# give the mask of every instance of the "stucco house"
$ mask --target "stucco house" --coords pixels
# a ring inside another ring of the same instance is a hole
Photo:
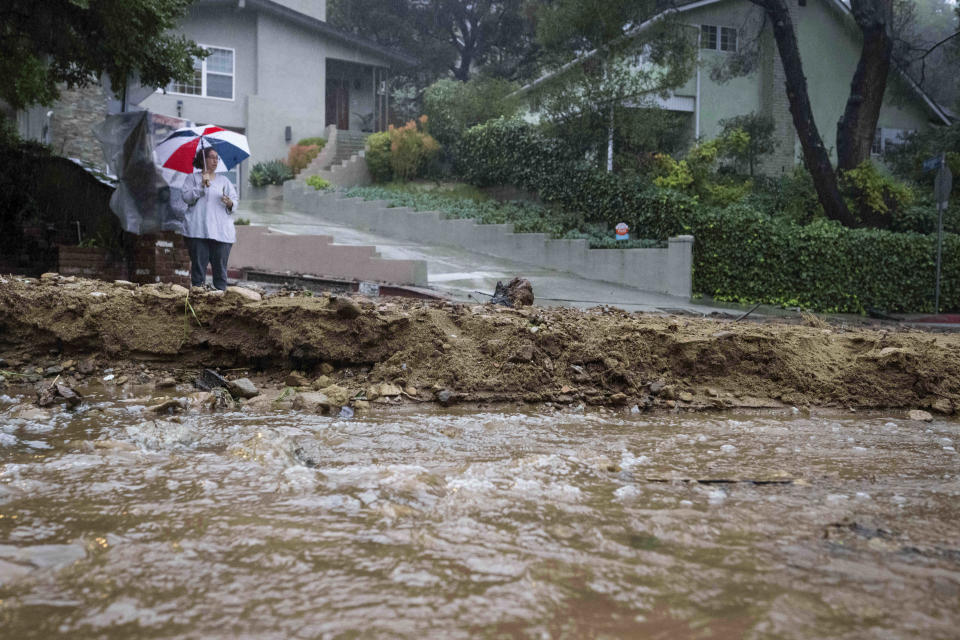
[[[416,64],[413,58],[334,28],[326,22],[326,0],[197,0],[182,24],[182,32],[212,53],[209,57],[196,63],[193,81],[173,84],[145,99],[140,105],[156,113],[188,119],[199,124],[213,123],[247,134],[253,156],[242,165],[238,183],[244,184],[243,168],[257,162],[286,157],[289,145],[302,138],[322,135],[327,125],[350,131],[377,131],[386,128],[389,118],[388,86],[392,69]]]
[[[691,139],[712,139],[721,132],[721,120],[753,112],[772,117],[775,127],[776,151],[762,160],[761,170],[769,174],[790,170],[802,161],[799,141],[795,133],[785,88],[785,77],[770,25],[763,20],[763,10],[748,0],[688,0],[637,26],[630,35],[639,35],[667,16],[689,26],[699,45],[699,54],[695,72],[684,85],[671,92],[669,96],[652,98],[661,108],[686,114]],[[789,4],[795,27],[815,121],[834,158],[837,124],[843,112],[860,52],[861,36],[848,8],[841,0],[790,0]],[[874,151],[879,154],[891,145],[897,144],[903,133],[951,123],[951,114],[935,102],[903,73],[893,70],[889,79],[884,103],[879,119]],[[754,39],[759,46],[758,62],[751,73],[723,81],[713,80],[711,71],[727,57],[746,45],[748,39]],[[561,81],[567,65],[524,88],[528,92],[541,83]],[[596,54],[590,51],[576,60],[575,65]]]
[[[162,89],[139,91],[134,103],[154,113],[200,124],[216,124],[248,135],[252,156],[230,175],[243,192],[248,168],[258,161],[286,158],[289,146],[304,137],[322,136],[328,124],[342,131],[369,132],[386,129],[390,118],[388,91],[392,71],[416,64],[416,59],[328,25],[326,21],[326,0],[195,0],[181,26],[183,33],[212,52],[208,58],[196,61],[194,78],[188,83],[174,83]],[[81,89],[63,90],[60,100],[51,107],[36,106],[17,112],[6,108],[23,138],[39,140],[51,145],[56,153],[102,165],[101,149],[92,134],[92,127],[121,108],[106,86],[92,85]]]

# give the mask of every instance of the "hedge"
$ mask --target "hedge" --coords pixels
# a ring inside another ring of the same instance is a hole
[[[823,312],[863,312],[869,308],[903,312],[933,312],[936,237],[912,233],[897,233],[876,229],[851,229],[832,221],[817,221],[806,226],[777,220],[743,205],[733,205],[724,209],[703,211],[696,215],[691,228],[694,236],[694,290],[722,300],[804,307]],[[941,309],[960,309],[960,235],[944,234],[941,301]]]
[[[852,229],[824,219],[803,225],[765,213],[742,202],[718,209],[699,205],[695,199],[675,191],[657,188],[638,178],[627,178],[594,169],[558,140],[547,138],[531,125],[515,120],[497,119],[466,131],[458,148],[458,167],[464,177],[477,186],[510,184],[532,191],[582,220],[582,224],[627,222],[637,235],[661,240],[680,233],[694,234],[694,291],[722,300],[804,307],[823,312],[864,312],[867,308],[903,312],[933,312],[936,236],[874,229]],[[960,235],[948,233],[944,235],[941,310],[960,310]]]

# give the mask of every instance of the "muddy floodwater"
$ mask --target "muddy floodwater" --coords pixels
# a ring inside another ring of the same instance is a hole
[[[86,388],[86,402],[78,411],[32,412],[12,408],[31,399],[9,390],[0,400],[0,637],[7,638],[898,638],[957,638],[960,620],[960,426],[956,421],[912,422],[897,414],[740,413],[654,416],[579,408],[482,411],[388,408],[350,419],[297,414],[199,413],[157,419],[134,399]]]

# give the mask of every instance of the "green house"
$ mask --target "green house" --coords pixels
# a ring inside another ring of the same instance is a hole
[[[774,121],[776,151],[762,160],[761,170],[769,175],[789,171],[802,161],[799,141],[795,132],[785,88],[785,77],[770,25],[764,19],[764,11],[748,0],[696,0],[679,4],[636,27],[630,34],[636,37],[666,17],[690,26],[691,34],[698,39],[699,51],[695,71],[683,86],[675,89],[666,97],[654,97],[653,101],[662,108],[684,114],[691,140],[715,138],[720,132],[722,120],[751,113],[767,115]],[[848,7],[840,0],[789,0],[815,120],[825,144],[834,158],[837,124],[844,110],[861,47],[861,36]],[[894,68],[889,79],[874,146],[874,153],[880,155],[901,141],[904,134],[952,122],[953,115],[929,96],[904,73]],[[751,73],[723,80],[715,80],[713,71],[728,58],[751,44],[759,51]],[[569,64],[524,88],[527,92],[544,82],[561,80]],[[582,62],[596,54],[590,51],[571,63]]]

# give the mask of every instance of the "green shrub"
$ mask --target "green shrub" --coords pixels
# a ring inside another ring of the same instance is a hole
[[[235,218],[234,221],[234,225],[237,226],[247,226],[251,224],[251,220],[244,218]]]
[[[297,142],[297,146],[316,146],[322,149],[326,146],[326,139],[322,137],[310,137],[302,139]]]
[[[393,179],[393,171],[390,161],[390,150],[391,144],[390,133],[386,131],[372,134],[367,138],[365,156],[367,166],[372,178],[375,183],[387,183]]]
[[[443,147],[452,147],[457,144],[464,131],[471,127],[501,116],[509,116],[515,114],[518,104],[506,98],[518,88],[517,84],[501,79],[475,76],[465,83],[450,79],[442,79],[429,86],[423,93],[424,113],[429,117],[429,132]]]
[[[425,126],[428,121],[428,117],[424,115],[415,121],[411,120],[401,127],[389,127],[390,143],[390,162],[394,178],[401,181],[408,181],[414,178],[439,151],[439,146],[435,139],[425,131]]]
[[[935,250],[935,237],[911,233],[899,233],[878,229],[850,229],[832,221],[818,220],[806,226],[773,218],[742,203],[722,209],[703,209],[695,213],[692,228],[694,237],[694,290],[720,300],[804,307],[823,312],[862,312],[870,307],[890,311],[932,311]],[[960,280],[954,274],[960,273],[960,235],[945,235],[944,253],[942,307],[952,309],[960,308]]]
[[[319,176],[316,175],[306,178],[306,184],[319,191],[328,190],[333,188],[333,185],[327,180]]]
[[[867,160],[854,169],[842,172],[840,181],[848,207],[857,219],[866,226],[887,228],[891,225],[892,215],[910,205],[913,199],[913,195],[909,187],[899,182],[891,176],[881,173],[871,161]]]
[[[269,185],[282,185],[284,181],[292,179],[294,176],[290,168],[281,160],[275,160],[271,161],[257,163],[252,167],[248,178],[251,185],[255,187],[261,187]]]
[[[825,217],[810,175],[802,166],[796,168],[793,173],[781,175],[773,178],[763,177],[754,178],[754,192],[744,199],[755,208],[765,212],[769,215],[799,224],[806,224]]]
[[[772,153],[775,149],[774,128],[774,121],[770,116],[753,113],[720,120],[722,131],[720,138],[723,142],[721,149],[721,155],[734,161],[741,172],[746,171],[750,176],[754,176],[757,163],[761,156]]]

